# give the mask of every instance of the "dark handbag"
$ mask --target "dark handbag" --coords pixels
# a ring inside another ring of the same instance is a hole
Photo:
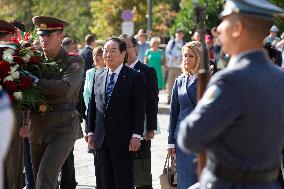
[[[133,167],[134,177],[134,183],[135,187],[139,187],[152,185],[152,181],[151,166],[151,159],[147,158],[144,158],[142,153],[141,150],[138,150],[138,151],[134,153],[134,163]]]
[[[173,167],[173,158],[169,155],[167,155],[166,160],[164,166],[162,175],[160,175],[160,181],[161,189],[176,189],[177,184],[176,183],[176,170],[174,165]],[[170,163],[171,160],[171,165]]]

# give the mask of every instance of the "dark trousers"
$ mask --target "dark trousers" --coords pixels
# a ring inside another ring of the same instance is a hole
[[[143,159],[150,159],[151,161],[151,141],[142,140],[141,143],[140,149],[141,151],[141,155],[139,156],[134,157],[137,159],[145,158]],[[152,186],[153,185],[144,185],[146,186],[136,187],[136,189],[153,189]],[[148,173],[151,174],[151,171]]]
[[[74,158],[74,153],[73,155],[74,147],[65,161],[62,167],[61,174],[61,178],[60,189],[75,189],[77,184],[79,184],[76,182],[75,175]]]
[[[102,147],[96,151],[98,156],[99,169],[99,173],[101,177],[102,185],[102,189],[132,189],[134,188],[133,183],[133,153],[128,150],[128,146],[127,148],[116,149],[110,148],[105,142]]]
[[[96,184],[96,189],[102,189],[102,177],[101,179],[99,168],[100,170],[99,164],[98,153],[96,152],[94,152],[94,164],[95,168]]]
[[[32,166],[30,152],[30,145],[29,140],[28,138],[24,138],[23,145],[24,164],[25,172],[25,179],[26,189],[34,189],[35,185],[34,179]]]

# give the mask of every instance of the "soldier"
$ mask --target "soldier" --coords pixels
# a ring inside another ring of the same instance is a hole
[[[64,37],[63,30],[68,24],[66,21],[51,17],[41,16],[35,16],[32,20],[36,26],[42,48],[46,59],[57,62],[57,63],[62,69],[56,74],[52,75],[43,73],[40,79],[35,78],[35,83],[42,88],[45,93],[48,105],[48,110],[44,113],[31,112],[31,125],[29,130],[29,134],[31,146],[31,154],[34,174],[36,178],[36,189],[41,189],[46,188],[51,189],[55,189],[57,185],[57,180],[61,167],[74,146],[74,142],[78,138],[80,133],[79,114],[76,108],[78,101],[79,90],[81,86],[84,67],[84,62],[80,56],[68,53],[61,47],[61,43]]]
[[[22,126],[23,116],[23,112],[19,111],[16,111],[15,114],[16,122],[15,127],[12,133],[11,141],[9,149],[7,153],[4,165],[4,188],[7,189],[15,189],[22,188],[23,163],[22,158],[23,160],[23,150],[22,146],[23,146],[22,140],[19,135],[19,131]],[[3,43],[11,41],[11,37],[13,37],[14,36],[16,32],[16,28],[11,24],[1,19],[0,20],[0,43]]]
[[[282,9],[264,0],[227,0],[224,11],[220,15],[222,22],[217,29],[220,33],[220,39],[225,52],[231,54],[231,59],[227,68],[216,73],[211,79],[204,95],[193,112],[182,122],[178,135],[178,143],[184,151],[202,152],[207,149],[207,164],[201,175],[200,184],[201,189],[209,188],[220,189],[237,188],[256,189],[278,189],[282,188],[277,181],[278,172],[281,162],[284,143],[284,104],[283,100],[284,92],[284,75],[282,71],[270,62],[262,47],[263,40],[272,24],[274,15],[283,12]]]
[[[11,24],[1,19],[0,20],[0,41],[4,41],[6,42],[10,41],[10,38],[13,37],[16,31],[16,28]]]

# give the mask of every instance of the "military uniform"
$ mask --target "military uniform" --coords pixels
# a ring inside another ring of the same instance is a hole
[[[81,129],[80,130],[79,114],[76,108],[78,101],[79,90],[81,86],[84,67],[84,60],[79,56],[75,56],[66,52],[62,47],[53,61],[57,62],[60,68],[57,74],[52,75],[43,73],[43,74],[37,83],[37,85],[41,87],[46,96],[48,107],[46,112],[42,113],[33,112],[31,115],[31,126],[29,130],[29,137],[31,144],[31,152],[34,175],[36,175],[36,189],[45,188],[54,189],[57,184],[57,179],[61,168],[65,160],[71,151],[77,138],[79,137]],[[63,23],[60,20],[49,17],[34,17],[33,21],[38,28],[40,34],[47,34],[52,31],[52,27],[55,27],[57,31]]]
[[[12,133],[12,136],[11,141],[4,165],[4,175],[5,177],[4,182],[5,180],[4,188],[7,189],[15,189],[22,188],[22,184],[23,160],[22,162],[23,156],[23,150],[22,148],[23,144],[22,140],[19,135],[19,130],[22,125],[23,116],[23,112],[19,111],[17,111],[16,113],[15,111],[16,122],[15,127]],[[16,32],[16,28],[11,24],[1,19],[0,20],[0,40],[2,44],[2,41],[9,42],[11,36]]]
[[[283,100],[284,90],[283,84],[284,80],[284,75],[282,71],[270,62],[266,53],[262,50],[260,45],[258,50],[252,49],[235,54],[231,59],[227,68],[215,74],[211,79],[204,95],[193,112],[182,122],[178,136],[178,144],[185,152],[200,152],[207,151],[207,164],[201,176],[200,183],[200,189],[210,188],[219,189],[239,188],[254,189],[280,189],[281,187],[277,181],[278,172],[281,162],[284,143],[284,104]],[[241,13],[251,14],[261,19],[272,19],[274,13],[283,11],[281,9],[265,1],[237,1],[229,0],[226,4],[221,16],[227,16],[237,10]],[[232,33],[227,33],[228,37]]]

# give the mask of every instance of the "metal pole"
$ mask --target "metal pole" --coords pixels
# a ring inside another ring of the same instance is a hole
[[[152,0],[147,0],[148,4],[148,25],[147,23],[148,27],[147,30],[151,32],[152,30]]]

